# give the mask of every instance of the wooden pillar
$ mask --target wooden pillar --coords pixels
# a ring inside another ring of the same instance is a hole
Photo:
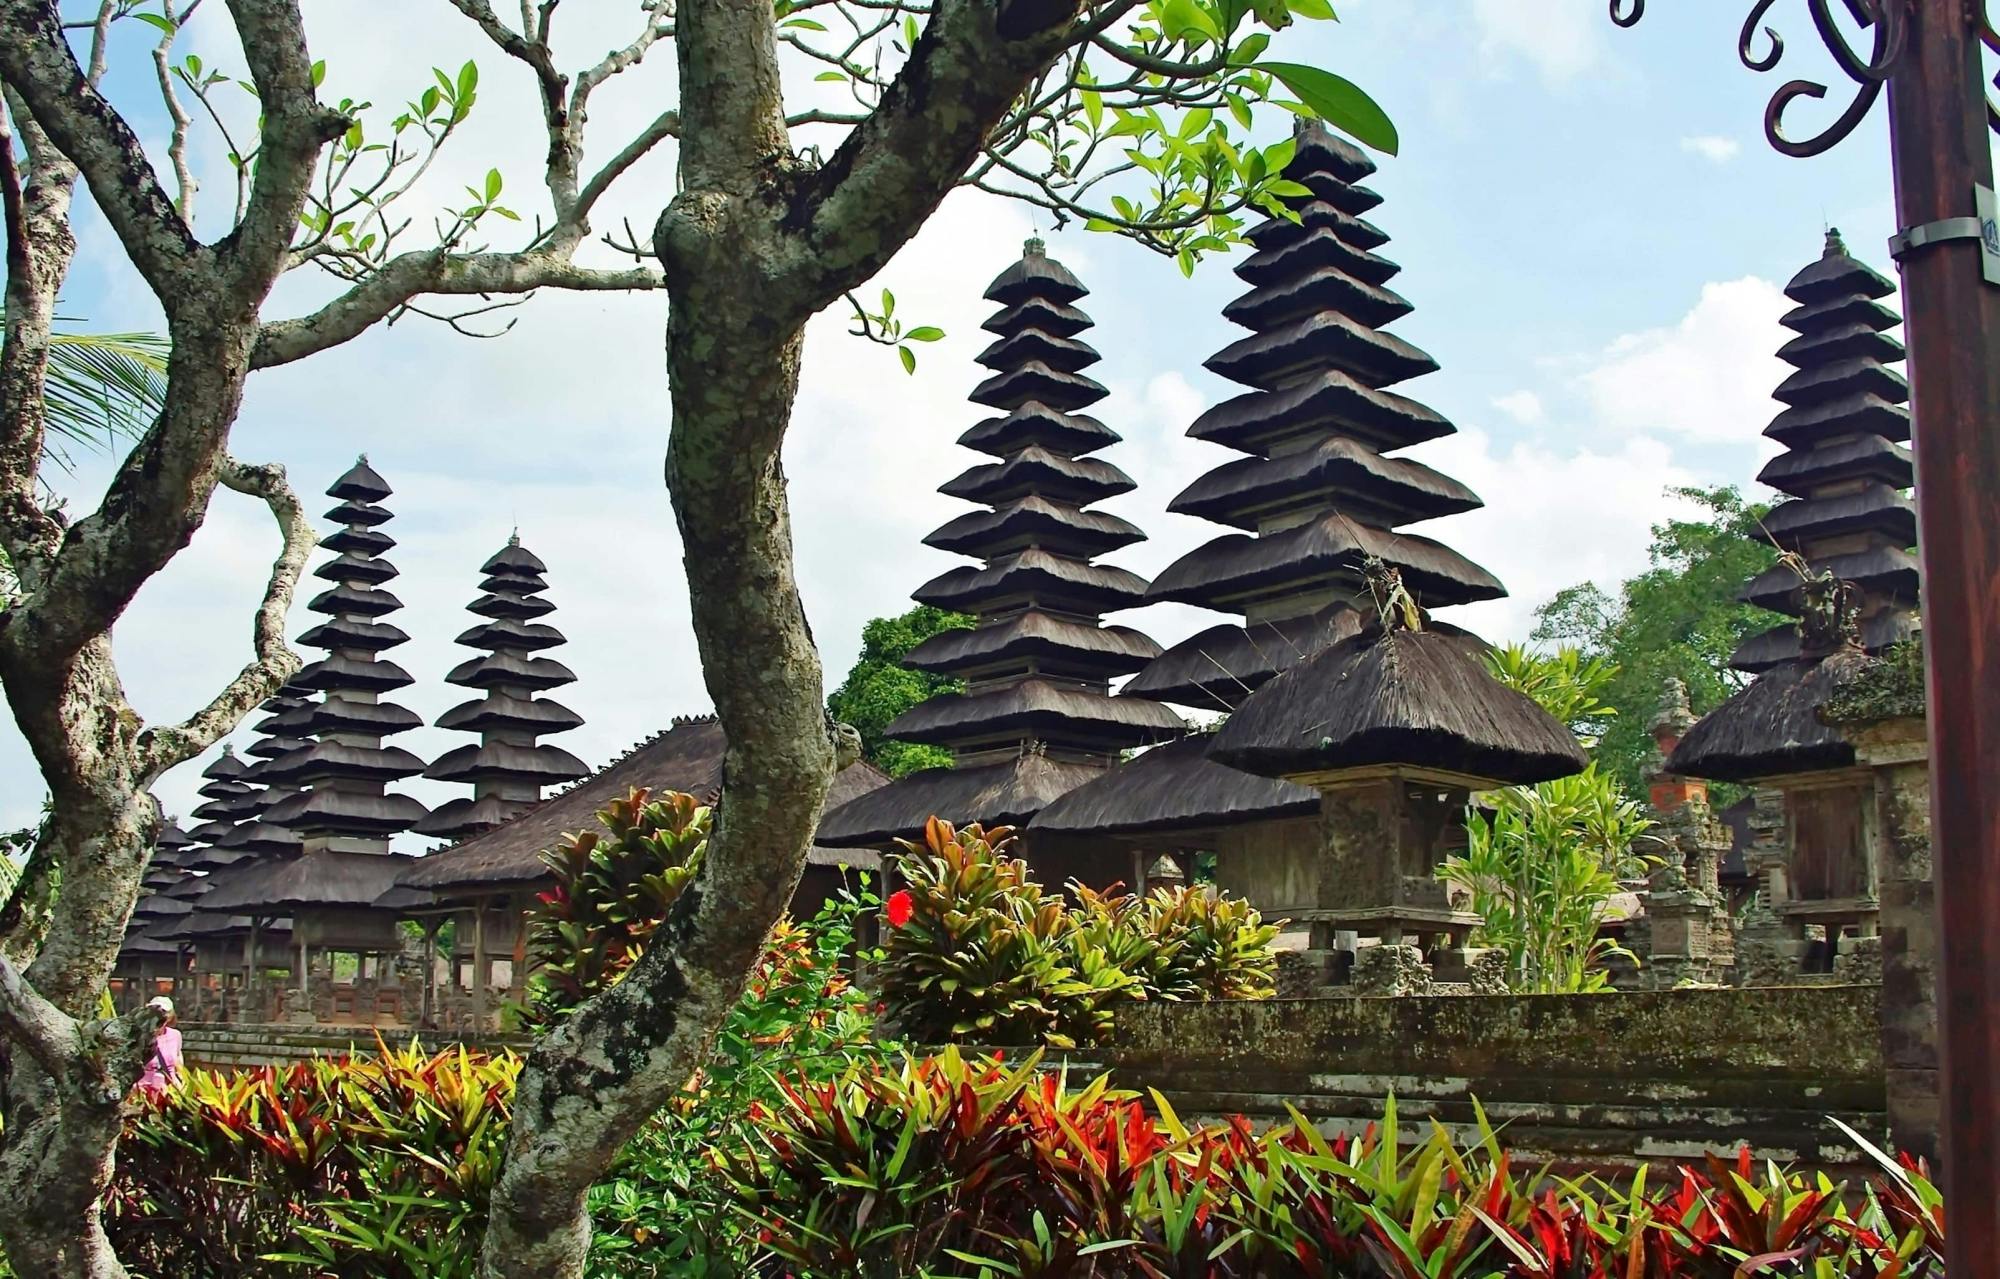
[[[2000,870],[2000,645],[1993,642],[2000,605],[2000,360],[2000,289],[1984,280],[1978,238],[1936,240],[1900,256],[1909,375],[1912,388],[1928,690],[1934,851],[1941,954],[1937,970],[1942,1058],[1942,1179],[1952,1221],[1945,1266],[1953,1275],[1984,1273],[2000,1253],[2000,1090],[1993,1085],[2000,1057]],[[1978,218],[1974,186],[1994,183],[1979,26],[1985,5],[1938,1],[1910,6],[1910,45],[1888,83],[1898,222],[1905,232],[1951,219]]]
[[[425,920],[423,936],[421,1003],[419,1024],[427,1028],[434,1024],[435,1010],[436,962],[436,941],[442,922],[439,917],[433,916]]]
[[[486,1027],[486,1010],[488,975],[484,925],[485,902],[481,900],[475,903],[473,916],[472,999],[475,1028],[483,1032]]]

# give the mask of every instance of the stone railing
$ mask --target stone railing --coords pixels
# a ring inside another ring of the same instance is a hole
[[[507,1048],[522,1053],[530,1042],[523,1036],[471,1035],[361,1026],[307,1026],[284,1024],[182,1022],[183,1050],[186,1060],[193,1066],[219,1069],[296,1062],[317,1056],[334,1057],[375,1052],[377,1035],[391,1048],[407,1047],[413,1040],[429,1047],[462,1043],[477,1050],[492,1051]]]

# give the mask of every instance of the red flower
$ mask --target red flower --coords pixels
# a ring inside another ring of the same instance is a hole
[[[900,890],[889,897],[886,903],[887,917],[892,926],[900,929],[908,923],[913,913],[913,900],[909,890]]]

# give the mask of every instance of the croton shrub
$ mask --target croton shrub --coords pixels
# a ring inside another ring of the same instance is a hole
[[[1100,892],[1072,882],[1068,901],[1037,884],[1025,862],[1011,854],[1011,828],[957,827],[933,817],[921,842],[904,841],[894,864],[904,887],[891,897],[879,984],[893,1023],[917,1041],[1074,1046],[1108,1030],[1119,1004],[1137,1000],[1191,1000],[1270,997],[1274,990],[1276,925],[1266,924],[1247,902],[1223,896],[1210,885],[1163,887],[1141,897],[1116,887]]]

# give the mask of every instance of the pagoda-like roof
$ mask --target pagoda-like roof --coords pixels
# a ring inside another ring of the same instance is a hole
[[[1002,459],[1021,449],[1035,447],[1074,458],[1119,442],[1122,437],[1093,417],[1064,411],[1032,400],[999,417],[985,419],[959,436],[958,444]]]
[[[316,850],[291,858],[271,861],[227,878],[201,899],[200,908],[205,911],[238,911],[250,915],[369,906],[418,860],[404,855]]]
[[[1217,467],[1195,481],[1171,502],[1167,509],[1254,532],[1263,519],[1322,507],[1337,499],[1357,521],[1388,528],[1479,508],[1484,504],[1468,487],[1421,463],[1407,459],[1386,457],[1352,438],[1328,436],[1305,448],[1273,457],[1251,456]]]
[[[1225,535],[1187,553],[1156,576],[1148,593],[1148,602],[1182,602],[1238,612],[1247,603],[1336,584],[1350,591],[1358,588],[1363,560],[1372,555],[1401,570],[1405,584],[1427,608],[1504,597],[1505,589],[1490,573],[1443,544],[1425,537],[1370,528],[1334,509],[1314,520],[1263,536]]]
[[[1030,832],[1095,836],[1149,836],[1148,848],[1164,846],[1163,837],[1178,832],[1205,848],[1214,831],[1242,824],[1315,816],[1321,808],[1317,792],[1287,781],[1258,776],[1222,765],[1208,757],[1215,733],[1203,731],[1152,749],[1063,794],[1038,812],[1028,826]]]
[[[976,629],[956,628],[940,632],[912,648],[901,660],[906,667],[954,676],[1031,661],[1040,670],[1069,672],[1081,677],[1106,678],[1135,671],[1159,656],[1161,648],[1147,636],[1129,627],[1088,624],[1061,616],[1030,610]]]
[[[1231,710],[1280,671],[1360,632],[1362,615],[1344,601],[1329,605],[1317,612],[1273,621],[1211,627],[1174,645],[1121,688],[1121,696],[1141,697],[1209,710]]]
[[[1028,678],[962,693],[939,693],[899,714],[884,730],[891,738],[946,746],[1008,737],[1085,745],[1108,751],[1166,740],[1187,731],[1185,723],[1163,704],[1137,699],[1117,698],[1085,686],[1038,678]]]
[[[1572,734],[1531,699],[1493,679],[1478,657],[1479,645],[1464,635],[1371,628],[1289,668],[1246,699],[1217,733],[1209,758],[1263,776],[1294,777],[1349,769],[1412,768],[1505,784],[1531,784],[1579,772],[1588,760]]]
[[[1860,648],[1845,648],[1824,659],[1795,658],[1765,669],[1751,684],[1702,717],[1686,734],[1667,761],[1667,770],[1680,775],[1736,782],[1848,767],[1855,762],[1854,751],[1837,730],[1822,723],[1818,714],[1845,675],[1870,660]]]
[[[634,787],[687,793],[710,805],[719,798],[726,741],[721,725],[712,716],[681,721],[646,741],[585,780],[498,825],[418,861],[401,877],[402,886],[441,893],[509,890],[550,877],[540,853],[561,841],[567,833],[597,829],[596,814],[613,800],[625,797]],[[886,775],[864,760],[848,767],[834,778],[827,802],[829,807],[886,783]],[[809,856],[815,864],[847,863],[867,868],[859,858],[821,848]]]
[[[982,567],[969,565],[949,570],[919,587],[911,596],[916,602],[962,612],[983,613],[1010,601],[1038,602],[1053,609],[1090,616],[1146,603],[1147,581],[1125,569],[1081,561],[1037,548],[1028,548]]]
[[[1001,762],[954,768],[936,768],[917,771],[827,810],[816,838],[823,845],[854,849],[887,846],[897,839],[917,839],[933,815],[961,826],[977,821],[987,828],[1024,825],[1042,808],[1069,791],[1103,774],[1105,765],[1051,759],[1038,752],[1030,751]]]

